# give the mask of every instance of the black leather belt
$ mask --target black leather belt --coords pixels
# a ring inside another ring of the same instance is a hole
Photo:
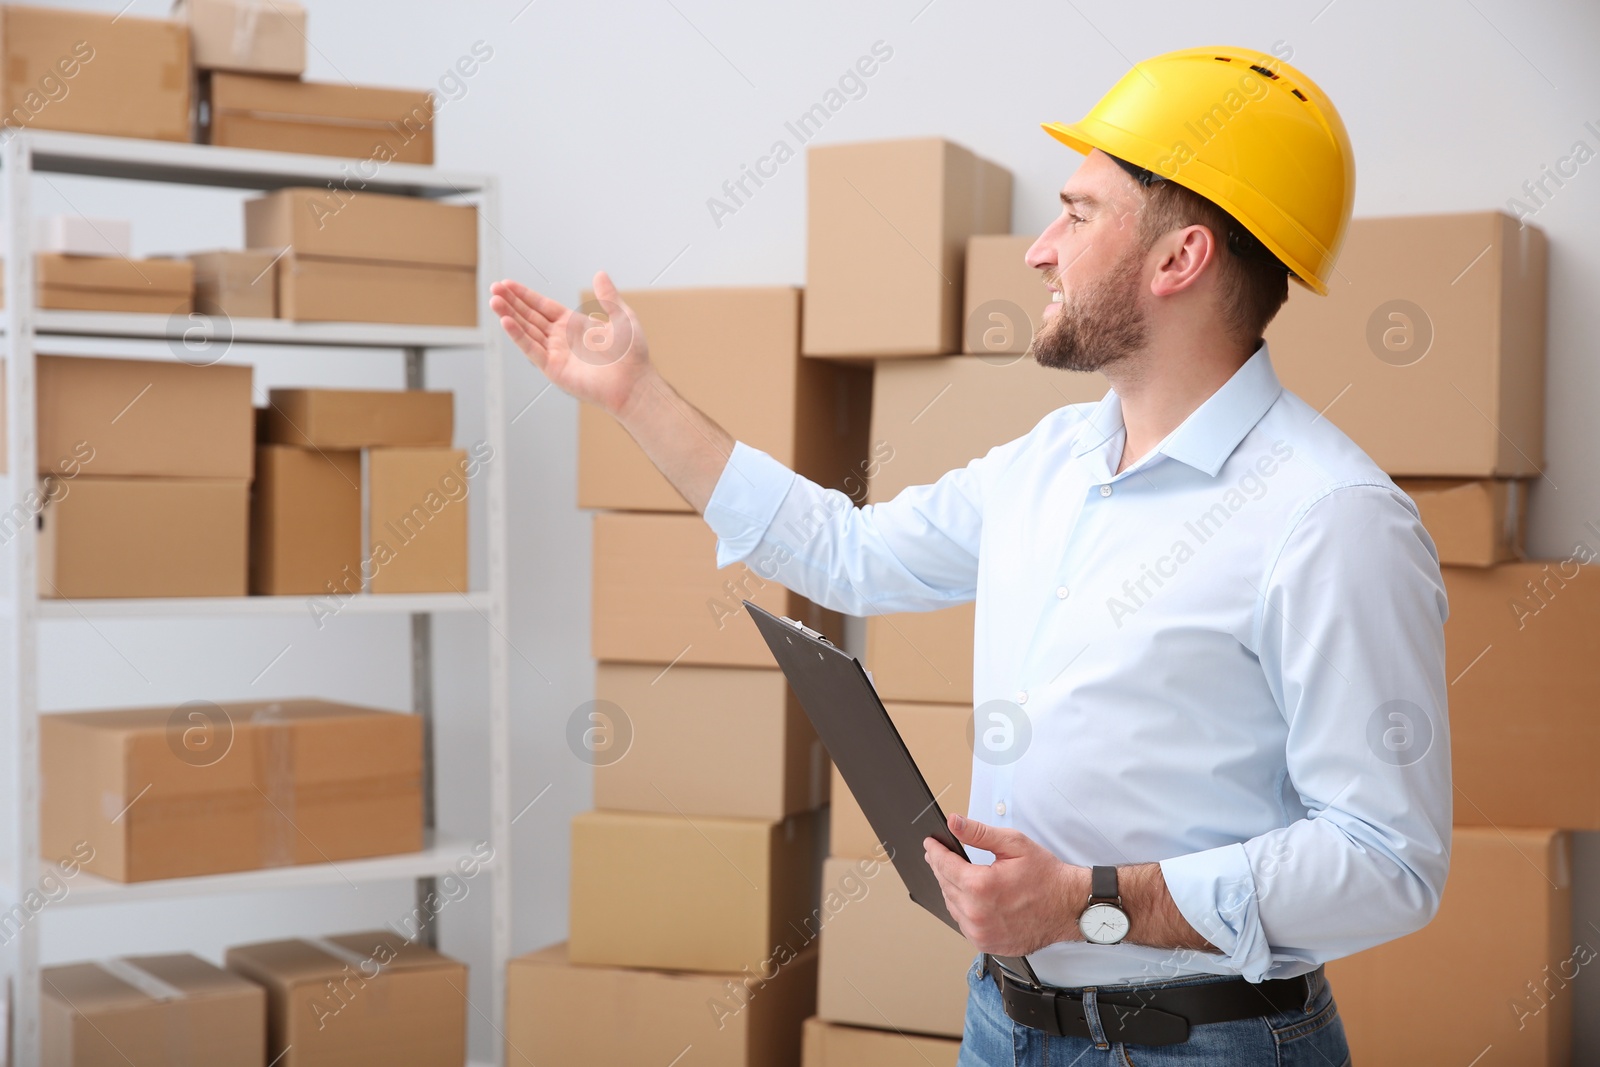
[[[1293,978],[1250,983],[1242,978],[1190,985],[1143,989],[1126,987],[1072,989],[1031,985],[1003,969],[992,956],[985,955],[985,968],[1000,990],[1007,1015],[1015,1021],[1055,1036],[1093,1037],[1084,1004],[1084,989],[1093,989],[1105,1041],[1145,1045],[1168,1045],[1186,1042],[1191,1026],[1263,1016],[1270,1013],[1302,1010],[1310,998],[1314,982],[1322,977],[1322,968]]]

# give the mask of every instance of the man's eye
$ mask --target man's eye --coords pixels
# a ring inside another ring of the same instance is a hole
[[[1084,218],[1074,213],[1069,212],[1068,217],[1071,223],[1075,225],[1086,221]]]

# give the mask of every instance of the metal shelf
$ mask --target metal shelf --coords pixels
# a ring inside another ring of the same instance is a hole
[[[478,277],[483,281],[499,276],[498,185],[493,175],[441,171],[433,167],[19,129],[0,144],[0,216],[10,224],[0,245],[0,259],[8,260],[0,319],[0,347],[4,348],[4,434],[12,471],[36,469],[35,359],[40,350],[55,352],[73,337],[195,342],[194,330],[220,324],[227,333],[199,341],[265,345],[391,349],[404,360],[407,388],[425,388],[425,350],[466,348],[482,358],[485,438],[498,457],[506,456],[505,339],[495,329],[358,323],[304,323],[249,318],[219,323],[200,317],[34,309],[32,174],[43,172],[119,180],[257,190],[309,185],[475,202],[478,209]],[[424,825],[430,828],[427,849],[408,855],[147,883],[117,884],[79,872],[65,901],[81,906],[366,882],[415,880],[419,900],[462,858],[472,854],[470,839],[434,834],[432,615],[475,613],[483,616],[487,666],[485,771],[488,779],[487,837],[494,859],[485,869],[491,921],[487,951],[472,960],[488,998],[491,1027],[502,1030],[505,970],[510,944],[509,677],[505,461],[487,464],[472,492],[484,494],[486,588],[467,593],[362,595],[341,602],[339,613],[409,616],[413,712],[424,718]],[[9,830],[0,860],[11,887],[36,885],[39,873],[39,631],[50,620],[131,618],[274,618],[312,611],[313,597],[265,597],[57,600],[39,599],[36,526],[26,521],[0,547],[1,613],[14,623],[0,629],[0,776],[11,784],[0,805]],[[26,924],[8,947],[0,979],[10,981],[10,1018],[0,1018],[0,1061],[7,1025],[15,1067],[37,1067],[40,1047],[39,924]],[[27,514],[28,478],[0,478],[0,513]],[[493,326],[486,285],[479,296],[478,323]]]
[[[252,344],[381,348],[481,348],[486,342],[484,330],[474,327],[347,322],[294,322],[289,320],[252,318],[216,319],[203,315],[169,315],[36,309],[32,324],[36,337],[80,337],[169,340],[211,344]]]
[[[239,617],[288,616],[311,613],[315,603],[326,598],[314,596],[251,596],[225,597],[40,600],[37,611],[40,619],[74,619],[182,617]],[[488,592],[465,593],[357,594],[340,601],[336,613],[368,615],[401,614],[486,613],[492,602]]]
[[[481,192],[491,184],[487,176],[478,173],[445,171],[424,165],[341,158],[37,130],[19,130],[12,137],[30,151],[33,171],[107,178],[216,187],[267,190],[293,186],[333,184],[342,189],[362,189],[437,198]]]
[[[111,905],[152,900],[168,900],[259,891],[348,885],[357,886],[441,876],[452,871],[460,860],[474,856],[474,840],[449,834],[429,834],[422,851],[331,863],[307,864],[202,876],[124,883],[112,881],[81,871],[66,882],[68,891],[55,906]],[[486,871],[496,860],[478,861]]]

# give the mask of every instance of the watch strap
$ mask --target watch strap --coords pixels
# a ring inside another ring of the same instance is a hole
[[[1102,866],[1098,865],[1091,868],[1091,885],[1090,900],[1118,900],[1119,894],[1117,875],[1117,870],[1115,866]]]

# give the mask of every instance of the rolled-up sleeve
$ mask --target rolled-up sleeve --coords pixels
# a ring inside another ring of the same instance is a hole
[[[719,568],[742,561],[763,579],[774,580],[825,607],[851,615],[933,610],[975,598],[984,495],[989,484],[1028,440],[1024,436],[995,448],[930,484],[909,486],[889,501],[858,506],[845,492],[820,486],[759,450],[737,441],[705,510],[704,519],[717,535],[716,561]]]
[[[1334,486],[1302,508],[1261,580],[1255,625],[1256,653],[1287,727],[1288,781],[1309,813],[1304,818],[1251,839],[1161,861],[1162,872],[1178,910],[1244,977],[1259,982],[1277,962],[1321,963],[1415,931],[1437,912],[1448,866],[1452,805],[1443,626],[1448,610],[1435,547],[1410,502],[1388,486],[1362,483]]]

